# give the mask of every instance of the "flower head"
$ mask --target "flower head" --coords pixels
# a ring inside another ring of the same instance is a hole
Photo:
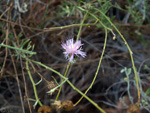
[[[81,51],[82,50],[81,46],[84,44],[81,44],[81,40],[79,40],[74,43],[73,37],[72,39],[69,39],[65,42],[67,43],[62,43],[62,45],[61,45],[64,50],[65,48],[65,52],[63,52],[65,56],[65,58],[69,60],[69,62],[72,62],[74,59],[75,54],[76,56],[81,55],[79,56],[85,57],[86,55],[86,53]]]

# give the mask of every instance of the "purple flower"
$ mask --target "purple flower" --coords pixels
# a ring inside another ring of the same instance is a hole
[[[74,58],[75,55],[79,57],[78,55],[82,56],[83,57],[87,56],[86,55],[86,53],[81,51],[82,50],[81,46],[84,44],[81,44],[81,40],[79,40],[74,43],[73,37],[72,39],[69,39],[65,42],[67,43],[62,43],[62,45],[61,45],[63,48],[64,50],[65,48],[65,52],[63,52],[65,56],[65,58],[69,60],[69,62],[73,62]]]

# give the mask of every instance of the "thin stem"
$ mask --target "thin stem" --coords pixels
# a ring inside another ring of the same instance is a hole
[[[36,85],[33,79],[30,71],[29,68],[28,60],[26,60],[26,69],[29,75],[29,77],[32,83],[35,96],[37,102],[38,100],[39,105],[42,106],[42,104],[39,99],[38,96],[36,88]]]
[[[127,90],[128,94],[131,104],[133,104],[133,99],[130,93],[130,80],[129,75],[126,75],[128,80],[127,81]]]
[[[84,16],[84,17],[81,23],[77,37],[76,41],[78,41],[80,36],[83,25],[85,20],[88,13],[88,10],[87,10],[85,15]]]
[[[84,22],[88,13],[88,12],[87,10],[86,14],[85,14],[83,19],[80,25],[79,31],[77,36],[76,41],[78,41],[80,36],[83,25]],[[67,66],[67,68],[65,72],[64,77],[66,77],[68,70],[70,66],[71,62],[69,62]],[[62,84],[58,92],[55,100],[57,100],[60,94],[62,88]],[[62,83],[64,80],[63,78]]]
[[[97,70],[94,77],[92,82],[88,89],[86,90],[84,94],[86,95],[87,93],[92,87],[97,77],[100,67],[103,57],[105,50],[107,42],[107,29],[105,27],[105,40],[102,53],[100,58],[99,63],[97,69]],[[75,104],[75,106],[83,99],[83,95]]]
[[[121,37],[122,39],[125,43],[125,44],[127,47],[128,48],[131,59],[133,69],[135,76],[136,83],[137,87],[138,97],[138,106],[139,106],[141,99],[140,91],[138,78],[137,73],[134,62],[133,55],[132,56],[133,53],[130,48],[127,42],[123,36],[119,31],[117,28],[110,20],[102,11],[95,8],[94,9],[100,12],[108,21],[114,28],[118,33]]]
[[[37,53],[35,52],[34,52],[22,49],[22,48],[13,47],[8,45],[6,45],[2,43],[1,45],[0,43],[0,46],[5,47],[16,50],[18,50],[24,53],[32,54],[33,55]]]
[[[53,27],[45,29],[49,31],[50,30],[52,30],[63,29],[77,26],[77,27],[82,25],[80,24],[70,24],[72,25],[68,25],[59,27]],[[87,26],[94,25],[96,23],[93,23],[89,24],[82,24],[83,26]]]
[[[59,27],[55,27],[45,28],[44,30],[42,29],[30,27],[18,24],[11,21],[5,20],[7,19],[0,18],[0,20],[5,21],[3,22],[11,23],[13,25],[21,26],[21,27],[30,29],[38,31],[43,31],[41,32],[36,34],[36,35],[40,34],[44,32],[47,32],[57,30],[68,28],[68,29],[74,27],[78,27],[81,25],[79,24],[73,24]],[[86,26],[95,25],[95,23],[90,23],[92,24],[83,24],[83,26]]]
[[[28,96],[27,83],[25,77],[24,69],[22,68],[21,68],[23,77],[24,84],[25,90],[25,96],[28,98]],[[32,113],[31,109],[31,105],[28,99],[27,99],[27,101],[29,108],[30,113]],[[20,58],[21,67],[24,67],[23,66],[23,64],[21,55],[19,56]]]
[[[18,88],[19,93],[20,97],[21,104],[22,108],[22,112],[25,113],[25,109],[22,95],[21,88],[19,81],[18,74],[15,63],[14,59],[10,50],[9,50],[11,54],[11,58],[14,69],[14,70],[16,77]]]
[[[98,17],[93,14],[89,12],[89,14],[93,16],[94,18],[98,20],[101,25],[106,29],[110,30],[111,32],[112,29],[106,26],[102,23]]]
[[[69,62],[66,69],[64,76],[65,77],[66,77],[68,70],[70,66],[71,62]],[[61,84],[59,91],[58,92],[55,100],[58,100],[58,98],[60,94],[62,87],[62,86]],[[64,79],[63,79],[61,83],[65,82],[64,81]]]
[[[85,97],[83,98],[85,98],[91,103],[98,109],[103,113],[107,113],[100,107],[92,100],[82,92],[78,89],[65,77],[61,74],[55,70],[45,65],[40,62],[28,59],[30,60],[28,61],[30,61],[39,65],[55,73],[65,80],[65,82],[66,80],[68,84],[75,90],[83,96]]]
[[[111,31],[111,28],[109,28],[102,23],[98,17],[93,14],[89,12],[86,13],[88,13],[92,16],[97,20],[98,20],[101,25],[105,28]],[[82,9],[84,8],[78,7],[80,10],[85,11],[87,10]]]

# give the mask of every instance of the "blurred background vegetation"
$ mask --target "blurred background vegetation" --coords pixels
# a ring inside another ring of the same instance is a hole
[[[43,113],[38,111],[39,105],[33,108],[34,102],[29,100],[29,98],[34,98],[33,87],[29,78],[25,63],[26,57],[30,57],[35,60],[40,62],[64,74],[67,65],[67,61],[64,57],[61,43],[70,38],[76,39],[82,21],[87,10],[90,14],[86,16],[80,36],[83,44],[83,49],[87,54],[86,59],[80,59],[71,66],[69,73],[69,79],[80,91],[84,92],[89,86],[95,74],[100,56],[101,55],[104,43],[105,35],[103,24],[112,29],[115,35],[115,39],[114,40],[113,35],[109,30],[108,34],[107,45],[98,76],[91,90],[86,94],[89,97],[108,113],[126,113],[129,106],[132,104],[136,103],[138,98],[136,85],[134,75],[132,68],[132,63],[130,58],[129,51],[117,32],[113,28],[106,18],[97,11],[94,8],[101,10],[113,23],[119,30],[125,38],[129,45],[133,53],[135,66],[138,74],[140,87],[141,96],[140,111],[143,113],[150,113],[150,55],[150,0],[0,0],[0,44],[4,44],[16,48],[27,50],[31,50],[37,53],[35,56],[31,54],[27,56],[18,50],[0,46],[0,113]],[[54,102],[57,92],[49,96],[46,92],[50,91],[49,84],[55,80],[60,81],[60,78],[54,73],[37,65],[32,64],[30,71],[35,82],[42,80],[36,87],[38,95],[43,105],[49,105]],[[61,112],[68,113],[97,113],[99,112],[90,102],[84,99],[70,111],[63,110],[59,111],[53,109],[53,113],[57,113]],[[66,100],[70,100],[74,103],[76,103],[82,95],[79,94],[66,83],[63,86],[59,100],[63,101]],[[99,18],[102,23],[101,25],[91,14],[92,14]],[[90,4],[93,8],[88,8]]]

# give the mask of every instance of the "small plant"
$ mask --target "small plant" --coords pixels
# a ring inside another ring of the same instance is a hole
[[[150,88],[147,89],[146,92],[143,91],[142,86],[142,81],[139,77],[139,81],[141,96],[141,103],[139,105],[141,109],[145,109],[150,112],[149,105],[148,104],[150,101],[149,96],[148,96],[150,93]],[[131,102],[131,105],[135,104],[134,103],[133,101],[134,97],[130,95],[132,94],[129,92],[131,92],[130,88],[131,86],[131,82],[130,77],[129,77],[132,71],[132,69],[130,68],[126,68],[126,67],[119,72],[124,73],[125,73],[126,77],[124,79],[126,83],[127,81],[127,90],[130,102]],[[135,86],[136,86],[135,78],[133,81]],[[129,112],[130,110],[131,109],[132,109],[133,105],[132,108],[130,105],[131,108],[128,108]],[[138,104],[137,102],[136,104]],[[134,106],[135,108],[135,105]]]
[[[127,82],[127,90],[129,98],[132,104],[133,104],[133,98],[130,93],[130,80],[129,76],[131,73],[131,68],[126,68],[126,67],[119,72],[124,73],[125,71],[126,78],[123,79]]]
[[[93,95],[89,97],[90,93],[95,91],[94,85],[102,81],[101,74],[111,71],[105,69],[105,65],[100,72],[102,63],[108,58],[107,53],[114,47],[110,44],[116,44],[115,47],[120,50],[114,49],[115,53],[121,51],[129,53],[126,58],[130,56],[129,60],[131,68],[124,67],[119,61],[110,57],[113,61],[123,67],[119,73],[126,73],[123,82],[127,84],[126,92],[127,92],[131,105],[129,105],[127,112],[140,112],[140,109],[145,109],[150,112],[149,104],[150,102],[150,88],[144,89],[143,91],[143,80],[135,66],[134,52],[138,51],[132,51],[128,42],[124,36],[124,30],[118,29],[118,26],[126,26],[138,28],[132,34],[136,33],[138,36],[142,37],[141,42],[148,46],[148,42],[144,38],[141,29],[146,28],[144,24],[150,21],[148,10],[149,2],[145,0],[135,0],[119,1],[119,4],[114,0],[104,0],[92,1],[88,0],[82,1],[83,0],[63,1],[59,0],[43,1],[35,0],[35,5],[32,6],[32,0],[23,0],[23,2],[16,0],[12,1],[8,0],[7,1],[3,0],[0,4],[0,30],[1,28],[0,36],[2,37],[0,40],[0,58],[5,62],[0,63],[1,73],[4,77],[10,74],[12,78],[16,78],[19,91],[19,94],[23,113],[25,113],[23,97],[24,96],[28,103],[30,112],[32,112],[32,108],[35,109],[39,106],[38,113],[45,113],[47,112],[52,113],[54,110],[61,113],[61,110],[70,111],[77,108],[82,99],[86,99],[89,103],[97,108],[99,112],[106,113],[105,108],[104,109],[99,106],[103,100],[95,100],[100,97],[99,94],[93,100]],[[137,88],[137,96],[132,94],[132,87]],[[68,100],[66,95],[70,90],[73,91]],[[36,46],[36,53],[34,50],[34,45],[31,41],[31,37]],[[11,86],[6,79],[7,86],[9,91]],[[106,66],[112,69],[115,68],[111,64]],[[148,72],[150,69],[146,64],[145,68]],[[48,74],[42,74],[43,70],[48,72]],[[86,47],[84,51],[82,47],[85,43]],[[28,86],[27,79],[32,86],[26,87]],[[77,60],[82,57],[85,61]],[[72,38],[65,38],[67,34]],[[71,100],[71,95],[73,98],[75,94],[75,99]],[[56,65],[62,63],[62,65],[57,67]],[[136,107],[136,111],[131,109]],[[13,91],[10,90],[11,96]],[[122,23],[118,23],[118,21],[122,21]],[[121,53],[118,55],[125,55]],[[52,78],[55,80],[48,80]],[[4,79],[1,75],[0,78]],[[63,43],[62,40],[66,40]],[[62,58],[64,54],[65,58]],[[108,64],[109,64],[109,60],[107,60]],[[11,70],[13,66],[14,70]],[[114,73],[108,73],[111,75]],[[117,20],[117,15],[119,19]],[[118,96],[116,100],[118,101]],[[107,47],[107,43],[109,43]],[[2,111],[1,107],[0,111]]]

